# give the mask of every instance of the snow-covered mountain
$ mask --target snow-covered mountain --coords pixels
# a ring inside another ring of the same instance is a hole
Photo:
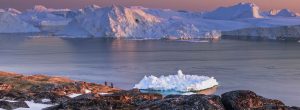
[[[288,9],[283,9],[279,10],[273,9],[272,10],[265,12],[262,13],[266,16],[275,17],[297,17],[299,14]]]
[[[13,14],[13,13],[6,11],[2,12],[0,12],[0,33],[24,33],[35,32],[39,32],[40,30],[32,25],[29,24],[23,21]]]
[[[259,12],[259,7],[256,5],[252,3],[244,3],[244,2],[232,6],[226,7],[221,7],[211,12],[204,14],[204,17],[210,19],[214,19],[231,20],[247,18],[262,18],[262,17]]]

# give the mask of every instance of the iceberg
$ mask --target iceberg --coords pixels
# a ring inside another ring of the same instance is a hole
[[[146,76],[137,84],[135,84],[134,88],[145,90],[167,91],[189,92],[194,91],[199,91],[211,88],[220,85],[214,77],[201,76],[195,75],[186,75],[180,70],[179,70],[177,75],[159,76],[161,77],[151,76]]]
[[[215,20],[203,19],[198,13],[186,12],[180,12],[169,10],[150,9],[141,7],[126,7],[114,5],[110,7],[96,8],[92,10],[88,11],[84,11],[73,19],[64,29],[56,33],[58,35],[73,35],[77,36],[78,32],[82,37],[85,33],[87,37],[103,37],[126,38],[130,38],[157,39],[161,39],[169,38],[182,39],[205,38],[219,38],[222,30],[233,30],[242,28],[249,27],[247,23],[236,22],[234,21]]]
[[[258,6],[252,3],[240,3],[235,5],[226,7],[222,7],[210,12],[200,12],[184,11],[182,10],[176,11],[169,9],[155,9],[138,6],[126,7],[113,5],[109,7],[102,7],[95,5],[90,5],[84,8],[76,10],[66,9],[58,9],[48,8],[41,5],[37,5],[32,9],[22,12],[12,8],[6,9],[0,9],[0,33],[15,33],[36,32],[49,33],[57,37],[80,38],[91,38],[102,37],[128,39],[141,39],[145,40],[150,39],[186,40],[202,39],[207,40],[219,39],[224,36],[223,33],[229,32],[231,36],[233,31],[238,31],[243,29],[247,30],[259,28],[270,28],[282,26],[287,26],[300,25],[300,20],[297,13],[293,12],[288,9],[274,10],[268,12],[260,13]],[[283,34],[290,33],[289,30],[295,28],[282,29]],[[255,30],[254,32],[263,32],[263,34],[269,34],[269,32]],[[247,31],[246,35],[252,36],[254,34]],[[264,35],[267,36],[274,36],[272,31],[270,35]],[[234,36],[237,33],[233,33]],[[259,33],[258,35],[263,35]]]
[[[244,39],[261,40],[267,39],[270,40],[282,40],[287,41],[285,40],[292,41],[296,41],[300,40],[300,26],[298,25],[294,25],[296,26],[287,26],[269,27],[258,27],[242,29],[231,31],[223,31],[222,33],[223,37],[232,38]]]
[[[71,20],[66,18],[65,16],[61,16],[71,11],[70,9],[49,9],[41,5],[37,5],[32,9],[26,11],[19,15],[22,20],[34,25],[35,26],[41,27],[48,26],[63,26],[68,24]]]
[[[27,33],[40,32],[40,30],[32,25],[27,23],[23,21],[18,17],[11,13],[6,11],[7,12],[0,12],[0,33]]]
[[[282,10],[271,9],[271,10],[266,12],[262,12],[262,13],[264,16],[275,17],[295,17],[299,16],[299,14],[288,9],[280,9]]]
[[[233,6],[225,7],[221,7],[211,12],[205,13],[204,16],[205,18],[214,19],[231,20],[237,19],[250,18],[264,18],[260,15],[259,11],[259,7],[255,4],[253,3],[249,3],[244,2],[237,4]]]

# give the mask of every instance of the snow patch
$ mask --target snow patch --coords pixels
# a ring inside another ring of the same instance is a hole
[[[113,93],[111,93],[99,93],[99,95],[109,95]]]
[[[74,94],[69,94],[68,97],[73,98],[77,97],[78,96],[82,95],[83,94],[78,94],[72,93]]]
[[[43,104],[44,103],[51,102],[51,100],[49,99],[42,99]]]
[[[26,103],[29,107],[30,108],[18,108],[14,110],[41,110],[48,107],[55,106],[52,104],[43,104],[35,103],[32,101],[25,101]]]
[[[84,91],[86,94],[91,93],[91,90],[85,89]]]
[[[74,94],[69,94],[68,97],[73,98],[77,97],[78,96],[82,95],[83,94],[72,93]],[[97,93],[100,95],[108,95],[113,93]],[[86,93],[92,93],[90,91],[86,91]]]
[[[146,76],[137,84],[135,84],[134,88],[148,90],[171,91],[178,91],[182,92],[197,91],[208,89],[218,85],[218,83],[214,77],[201,76],[195,75],[186,75],[180,70],[179,70],[177,75],[173,75],[156,77],[151,75],[152,76]]]

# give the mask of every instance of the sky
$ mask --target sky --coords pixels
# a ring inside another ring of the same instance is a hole
[[[180,10],[203,11],[210,11],[218,7],[223,6],[227,6],[235,4],[241,2],[251,2],[256,4],[262,9],[260,10],[277,9],[288,8],[294,11],[300,12],[300,0],[0,0],[0,8],[15,8],[19,10],[23,10],[32,8],[35,5],[43,5],[50,8],[70,8],[72,9],[81,8],[87,5],[94,4],[101,6],[110,6],[113,4],[127,6],[142,6],[150,8],[158,8],[169,9]]]

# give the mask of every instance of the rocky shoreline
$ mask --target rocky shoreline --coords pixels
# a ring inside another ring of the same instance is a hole
[[[117,110],[253,110],[251,109],[260,110],[300,110],[300,108],[287,106],[282,102],[278,100],[264,98],[249,90],[239,90],[227,92],[220,96],[216,95],[205,95],[201,94],[187,95],[169,95],[164,97],[160,94],[152,93],[142,93],[139,89],[123,90],[105,85],[72,80],[67,78],[59,77],[53,77],[42,75],[37,75],[27,76],[19,74],[4,72],[0,72],[0,108],[10,110],[20,108],[26,108],[30,109],[30,105],[26,102],[30,101],[34,103],[51,105],[42,109],[45,110]]]

